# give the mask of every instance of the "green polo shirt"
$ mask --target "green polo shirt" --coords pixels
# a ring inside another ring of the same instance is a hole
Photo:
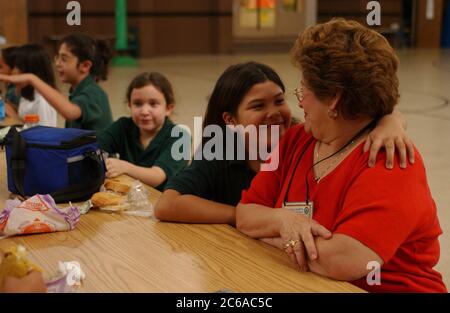
[[[153,139],[147,147],[143,147],[140,141],[140,133],[139,129],[129,117],[122,117],[112,124],[105,130],[98,132],[98,137],[100,148],[111,154],[118,153],[121,159],[142,167],[149,167],[156,166],[161,168],[165,173],[167,177],[166,181],[156,188],[162,191],[167,181],[171,178],[188,164],[188,160],[176,160],[172,158],[171,150],[173,144],[177,141],[179,137],[171,137],[172,128],[178,127],[167,118],[158,134]]]
[[[79,119],[72,121],[66,121],[65,126],[67,128],[77,128],[89,130],[102,130],[112,124],[112,115],[107,94],[105,93],[97,83],[92,75],[89,75],[77,85],[75,89],[70,91],[69,100],[80,107],[81,111],[81,115]]]
[[[165,189],[172,189],[177,191],[182,194],[188,194],[197,196],[209,200],[234,206],[238,204],[241,198],[242,191],[249,188],[250,184],[256,173],[248,167],[245,161],[215,160],[208,161],[204,159],[202,160],[193,160],[190,166],[187,167],[168,182]]]

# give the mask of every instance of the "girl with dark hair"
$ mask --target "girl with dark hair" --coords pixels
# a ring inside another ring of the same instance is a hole
[[[53,88],[55,88],[55,80],[50,57],[42,46],[37,44],[27,44],[16,49],[14,63],[14,67],[12,71],[12,75],[26,73],[32,74]],[[39,125],[56,127],[57,123],[57,114],[55,110],[37,90],[31,85],[18,87],[17,89],[20,93],[21,97],[18,108],[18,115],[21,120],[25,120],[25,115],[39,115]]]
[[[259,170],[261,160],[208,160],[204,158],[200,160],[193,160],[191,165],[174,177],[168,184],[155,209],[155,215],[158,219],[169,221],[235,224],[234,206],[239,202],[242,190],[246,189],[255,175]],[[217,125],[225,132],[227,125],[241,125],[245,127],[249,125],[279,125],[281,134],[290,127],[291,119],[291,111],[285,100],[285,87],[277,73],[266,65],[254,62],[232,65],[220,76],[209,99],[203,124],[204,129],[211,125]],[[202,147],[209,141],[204,138]]]
[[[59,45],[58,53],[55,59],[57,72],[63,82],[70,84],[70,89],[69,100],[53,87],[35,75],[30,73],[25,74],[8,76],[0,75],[0,80],[23,86],[30,85],[36,89],[66,120],[66,128],[76,128],[96,130],[104,129],[112,123],[112,115],[107,94],[101,88],[97,83],[100,80],[105,80],[107,77],[107,66],[112,55],[107,43],[101,40],[96,40],[86,35],[78,34],[75,34],[64,37],[61,41]]]
[[[16,53],[18,47],[14,46],[10,46],[2,49],[0,55],[0,74],[11,75],[13,70]],[[16,93],[16,89],[14,84],[8,83],[6,86],[6,92],[5,97],[7,108],[7,114],[8,112],[8,105],[12,105],[12,109],[17,110],[20,101],[20,97]]]
[[[245,139],[245,146],[246,152],[244,160],[227,160],[226,158],[209,160],[204,159],[198,160],[194,159],[190,165],[169,181],[155,208],[155,215],[159,220],[195,223],[217,223],[235,225],[236,218],[235,207],[241,198],[242,191],[248,188],[252,180],[265,160],[261,159],[253,160],[247,156],[252,148]],[[218,79],[208,103],[203,126],[216,125],[224,129],[228,126],[241,126],[245,127],[267,125],[269,131],[272,126],[278,126],[281,137],[291,125],[291,111],[285,99],[285,88],[279,76],[273,69],[266,65],[254,62],[232,65]],[[405,150],[405,142],[409,148],[409,141],[404,134],[403,124],[403,117],[396,114],[382,121],[373,133],[371,155],[376,154],[382,145],[390,146],[394,137],[400,137],[402,146],[398,144],[399,154],[403,155]],[[270,141],[271,136],[267,135],[267,147],[275,146]],[[203,142],[203,146],[209,141],[206,139]],[[258,140],[261,135],[257,132]]]
[[[128,175],[158,189],[162,190],[167,180],[188,164],[186,160],[175,160],[171,154],[172,146],[178,139],[171,135],[176,127],[169,118],[174,108],[175,102],[172,87],[166,77],[156,71],[149,73],[143,73],[134,78],[128,88],[126,98],[132,117],[122,117],[104,130],[98,133],[100,147],[110,154],[119,154],[120,158],[106,158],[107,176],[111,178],[124,174]]]

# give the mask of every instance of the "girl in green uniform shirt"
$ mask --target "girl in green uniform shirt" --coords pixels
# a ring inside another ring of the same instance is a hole
[[[19,88],[31,84],[66,120],[65,127],[70,128],[77,128],[93,130],[101,130],[112,124],[112,115],[107,95],[96,82],[107,79],[107,67],[112,55],[111,51],[106,41],[94,39],[86,35],[80,34],[73,34],[63,38],[59,44],[58,53],[55,58],[57,72],[62,82],[70,84],[70,93],[68,99],[57,90],[40,79],[35,75],[28,73],[8,76],[0,75],[0,80],[15,84]]]
[[[107,167],[107,177],[113,178],[122,174],[126,174],[160,190],[164,187],[167,180],[173,176],[187,164],[187,160],[176,160],[172,155],[172,146],[180,138],[189,135],[179,127],[173,124],[169,117],[173,111],[175,102],[172,88],[170,82],[161,74],[157,72],[143,73],[134,78],[128,88],[126,97],[132,117],[122,117],[115,122],[106,129],[98,133],[100,147],[111,155],[118,154],[120,158],[107,158],[105,163]],[[177,149],[177,153],[184,153]]]

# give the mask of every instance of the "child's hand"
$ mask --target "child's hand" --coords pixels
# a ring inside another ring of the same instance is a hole
[[[396,149],[399,157],[399,163],[401,168],[406,168],[407,164],[407,157],[412,165],[414,162],[414,145],[407,135],[405,129],[402,124],[400,119],[396,116],[391,114],[382,118],[375,129],[367,137],[364,147],[364,153],[370,149],[369,162],[369,166],[373,167],[376,161],[376,157],[380,149],[384,147],[386,151],[386,168],[392,169],[393,167]]]
[[[106,176],[109,178],[113,178],[119,176],[128,172],[128,170],[130,163],[119,159],[112,158],[108,158],[105,163],[106,165],[107,171]]]
[[[33,74],[28,74],[8,75],[0,74],[0,81],[11,83],[15,85],[16,85],[16,93],[18,94],[22,88],[30,84],[32,80]]]
[[[30,84],[31,82],[31,78],[32,74],[24,74],[10,75],[0,74],[0,81],[2,81],[14,84],[25,85],[23,86]]]
[[[31,271],[28,275],[22,278],[17,278],[9,276],[4,279],[3,286],[0,287],[1,291],[7,293],[43,293],[47,292],[47,288],[45,284],[41,273],[37,271]]]

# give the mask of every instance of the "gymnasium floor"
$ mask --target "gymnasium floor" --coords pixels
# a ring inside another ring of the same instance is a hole
[[[444,234],[440,237],[441,249],[441,257],[437,269],[443,274],[446,285],[450,288],[450,214],[449,210],[450,198],[450,107],[448,101],[450,97],[450,50],[403,50],[398,52],[401,62],[399,74],[400,80],[401,99],[398,109],[404,113],[408,123],[408,132],[423,156],[426,165],[429,185],[437,205],[440,221]],[[217,56],[213,55],[160,57],[140,60],[139,68],[111,68],[109,80],[102,84],[109,96],[115,119],[128,113],[125,101],[125,94],[128,83],[137,74],[143,71],[159,71],[167,76],[173,84],[177,103],[173,119],[178,123],[184,124],[193,129],[194,116],[202,116],[206,107],[207,99],[218,77],[228,65],[253,60],[265,63],[271,66],[279,73],[287,88],[287,97],[294,114],[299,117],[303,116],[291,91],[298,86],[299,74],[290,62],[288,53],[280,54],[235,55]],[[62,119],[58,121],[62,126]]]

